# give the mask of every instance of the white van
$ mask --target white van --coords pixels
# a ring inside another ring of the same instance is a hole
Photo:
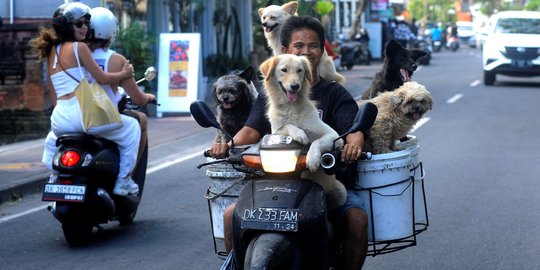
[[[493,85],[496,79],[496,74],[525,77],[540,76],[540,12],[526,11],[506,11],[498,13],[492,17],[493,21],[490,25],[490,33],[487,37],[483,47],[483,58],[484,80],[484,85]]]

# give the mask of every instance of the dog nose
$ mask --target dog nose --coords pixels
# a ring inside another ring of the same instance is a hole
[[[267,23],[265,22],[266,23],[262,23],[263,28],[264,27],[267,27]]]
[[[291,89],[295,91],[299,89],[300,85],[298,84],[292,84],[290,85]]]

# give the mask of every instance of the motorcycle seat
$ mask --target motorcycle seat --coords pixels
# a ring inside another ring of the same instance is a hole
[[[94,136],[94,135],[83,133],[70,133],[59,136],[56,142],[56,146],[63,145],[78,144],[82,144],[89,147],[101,149],[102,148],[112,147],[116,147],[115,143],[106,139]]]

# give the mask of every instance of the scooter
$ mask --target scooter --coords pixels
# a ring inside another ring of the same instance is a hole
[[[459,46],[459,42],[457,37],[451,37],[448,41],[446,45],[446,47],[454,52],[458,50]]]
[[[368,44],[364,42],[361,42],[354,40],[350,41],[344,41],[340,47],[341,61],[341,66],[347,68],[347,70],[351,70],[354,65],[362,65],[360,64],[370,65],[371,61],[371,52],[369,51]]]
[[[306,154],[309,147],[295,142],[288,136],[272,134],[264,136],[258,144],[245,147],[232,147],[227,158],[200,164],[199,168],[203,166],[221,162],[229,163],[238,170],[251,173],[253,170],[264,173],[263,177],[247,182],[239,195],[233,218],[233,233],[234,259],[237,269],[329,269],[335,250],[331,248],[324,193],[322,187],[310,179],[301,178],[301,174],[306,168]],[[371,103],[366,103],[360,110],[350,130],[336,138],[334,142],[353,132],[370,129],[377,114],[377,107]],[[194,101],[190,107],[191,113],[199,125],[206,128],[213,127],[222,130],[212,112],[203,101]],[[332,151],[325,154],[320,158],[326,173],[335,173],[340,164],[339,150],[334,147]]]
[[[433,48],[429,36],[423,35],[418,35],[412,45],[413,48],[425,51],[428,54],[418,59],[417,62],[423,65],[429,65],[432,57],[433,52]]]
[[[144,150],[139,158],[131,178],[139,185],[139,191],[137,195],[117,196],[112,193],[119,169],[119,154],[117,145],[113,142],[86,133],[73,133],[59,136],[56,143],[57,149],[53,161],[53,168],[59,172],[57,183],[49,183],[45,184],[42,195],[42,200],[54,202],[48,208],[56,219],[61,223],[65,239],[70,246],[77,246],[87,243],[91,236],[94,227],[101,229],[100,224],[108,223],[108,221],[117,220],[120,224],[125,225],[132,223],[135,217],[143,193],[145,180],[148,155],[148,144],[144,145]],[[130,108],[135,108],[128,96],[124,95],[119,104],[119,109]],[[145,80],[153,80],[157,74],[153,68],[149,68],[145,73]],[[154,100],[152,103],[157,104]]]

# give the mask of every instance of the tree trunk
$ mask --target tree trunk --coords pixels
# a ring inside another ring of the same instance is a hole
[[[349,40],[353,40],[358,32],[358,27],[360,23],[361,17],[368,5],[368,0],[358,0],[357,3],[356,7],[355,16],[351,25],[351,27],[349,33]]]

